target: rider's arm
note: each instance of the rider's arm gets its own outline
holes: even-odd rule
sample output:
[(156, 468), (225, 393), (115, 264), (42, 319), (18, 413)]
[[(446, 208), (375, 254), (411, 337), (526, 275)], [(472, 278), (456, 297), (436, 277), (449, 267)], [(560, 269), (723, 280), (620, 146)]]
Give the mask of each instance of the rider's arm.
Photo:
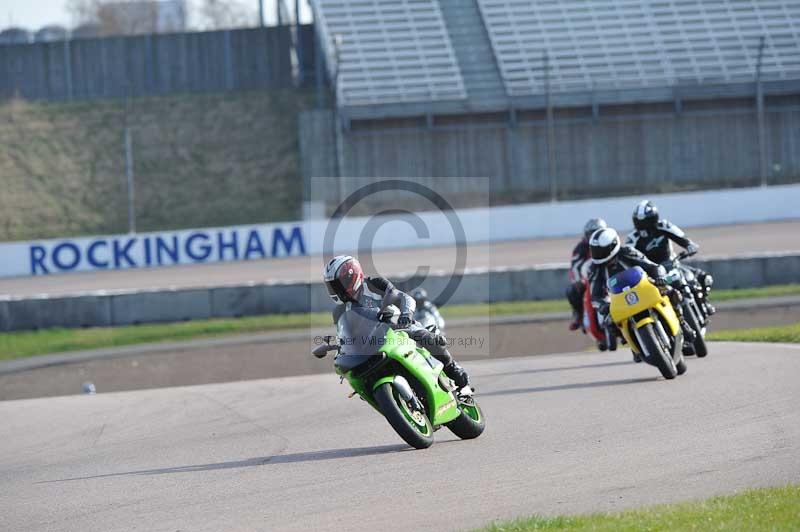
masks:
[(332, 316), (334, 325), (337, 325), (339, 319), (344, 312), (345, 310), (345, 306), (343, 305), (337, 305), (332, 312)]
[(630, 246), (636, 248), (639, 240), (640, 236), (638, 231), (634, 230), (629, 233), (626, 237), (626, 239), (623, 245)]
[(342, 334), (342, 330), (340, 327), (339, 321), (342, 316), (346, 310), (346, 305), (337, 305), (332, 312), (332, 317), (334, 325), (336, 329), (336, 336), (338, 339), (338, 344), (341, 345), (347, 340), (343, 340)]
[(657, 279), (663, 277), (665, 274), (664, 268), (658, 264), (651, 261), (641, 252), (629, 246), (625, 246), (619, 251), (624, 264), (628, 265), (629, 267), (638, 266), (642, 268), (650, 278)]
[(591, 264), (589, 271), (589, 287), (591, 295), (592, 305), (594, 308), (598, 308), (602, 306), (606, 303), (607, 299), (606, 276), (605, 267), (601, 265)]
[(397, 305), (402, 315), (413, 317), (416, 306), (415, 300), (409, 295), (397, 289), (388, 279), (381, 277), (371, 277), (367, 279), (370, 289), (383, 294), (382, 308), (386, 308), (390, 305)]
[(689, 239), (681, 228), (667, 220), (663, 219), (658, 222), (657, 227), (660, 232), (679, 245), (688, 250), (691, 246), (695, 251), (699, 248), (696, 244)]
[(570, 282), (576, 282), (581, 280), (582, 276), (582, 270), (584, 265), (587, 260), (585, 247), (581, 241), (573, 250), (571, 260), (571, 265), (569, 273)]

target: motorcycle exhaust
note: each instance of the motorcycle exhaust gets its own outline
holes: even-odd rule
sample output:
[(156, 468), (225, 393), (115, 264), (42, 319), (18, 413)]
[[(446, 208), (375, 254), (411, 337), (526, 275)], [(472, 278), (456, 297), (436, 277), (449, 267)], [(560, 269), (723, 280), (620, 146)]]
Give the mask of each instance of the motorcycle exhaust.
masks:
[(410, 404), (413, 409), (419, 411), (424, 411), (423, 405), (420, 402), (414, 395), (412, 388), (406, 379), (402, 376), (399, 375), (394, 377), (392, 384), (403, 400)]
[(412, 388), (406, 379), (402, 376), (399, 375), (394, 377), (393, 381), (393, 385), (399, 394), (405, 401), (410, 402), (412, 401), (414, 397)]

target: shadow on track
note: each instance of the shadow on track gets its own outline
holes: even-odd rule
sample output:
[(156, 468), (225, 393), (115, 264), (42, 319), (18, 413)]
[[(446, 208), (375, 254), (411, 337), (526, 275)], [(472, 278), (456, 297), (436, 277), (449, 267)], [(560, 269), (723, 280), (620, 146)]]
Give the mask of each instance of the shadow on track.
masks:
[(629, 365), (632, 363), (629, 359), (625, 361), (620, 361), (599, 363), (585, 364), (569, 366), (563, 366), (514, 371), (496, 373), (484, 374), (476, 373), (477, 376), (484, 377), (495, 377), (513, 375), (540, 373), (554, 372), (571, 370), (599, 368), (625, 365)]
[(478, 397), (489, 396), (498, 396), (520, 394), (526, 394), (565, 390), (601, 387), (625, 385), (656, 381), (659, 377), (650, 377), (648, 378), (625, 379), (619, 380), (610, 380), (590, 382), (535, 387), (512, 389), (503, 389), (495, 391), (485, 392), (480, 393)]
[(234, 461), (192, 465), (131, 471), (37, 482), (37, 484), (64, 482), (126, 476), (143, 475), (154, 475), (208, 471), (264, 466), (286, 463), (310, 462), (395, 453), (414, 451), (409, 446), (401, 444), (394, 444), (381, 446), (304, 452), (252, 458)]

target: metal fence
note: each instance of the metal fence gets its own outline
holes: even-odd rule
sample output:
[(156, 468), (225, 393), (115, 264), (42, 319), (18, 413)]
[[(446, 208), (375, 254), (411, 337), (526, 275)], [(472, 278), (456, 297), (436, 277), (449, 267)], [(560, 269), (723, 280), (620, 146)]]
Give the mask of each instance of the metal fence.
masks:
[[(185, 92), (206, 92), (288, 88), (295, 84), (294, 69), (291, 56), (293, 45), (292, 26), (284, 26), (204, 32), (72, 40), (56, 42), (19, 45), (0, 45), (0, 97), (18, 96), (30, 99), (62, 100), (160, 95)], [(297, 49), (303, 51), (297, 63), (299, 79), (305, 87), (313, 83), (314, 61), (313, 29), (301, 25), (296, 31)]]

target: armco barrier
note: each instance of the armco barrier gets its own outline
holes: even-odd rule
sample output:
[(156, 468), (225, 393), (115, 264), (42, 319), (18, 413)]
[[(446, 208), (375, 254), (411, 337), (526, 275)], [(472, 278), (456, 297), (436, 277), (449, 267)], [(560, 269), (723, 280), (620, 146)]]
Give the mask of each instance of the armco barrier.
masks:
[(147, 291), (119, 294), (111, 296), (111, 304), (112, 320), (114, 325), (125, 325), (152, 322), (165, 322), (186, 321), (196, 319), (206, 319), (212, 317), (211, 310), (211, 295), (212, 289), (180, 289), (163, 291)]
[(107, 326), (115, 324), (111, 316), (111, 299), (107, 296), (92, 294), (78, 296), (38, 297), (19, 299), (8, 299), (0, 302), (0, 330), (23, 330), (56, 327), (74, 327)]
[[(322, 284), (286, 284), (269, 283), (238, 286), (111, 293), (100, 292), (73, 296), (18, 298), (0, 298), (0, 330), (27, 330), (52, 327), (81, 327), (181, 321), (214, 317), (237, 317), (250, 315), (328, 311), (333, 307)], [(453, 304), (562, 298), (567, 282), (567, 269), (565, 265), (550, 265), (541, 267), (468, 272), (448, 303)], [(800, 254), (766, 254), (750, 256), (709, 258), (692, 263), (707, 270), (715, 277), (715, 288), (743, 288), (800, 282)], [(430, 294), (440, 293), (448, 283), (449, 276), (433, 275), (424, 282)], [(400, 289), (410, 283), (400, 282)]]
[(263, 287), (252, 284), (251, 285), (241, 286), (219, 287), (210, 289), (210, 293), (211, 315), (215, 317), (237, 317), (263, 314), (267, 313), (267, 308), (265, 303)]

